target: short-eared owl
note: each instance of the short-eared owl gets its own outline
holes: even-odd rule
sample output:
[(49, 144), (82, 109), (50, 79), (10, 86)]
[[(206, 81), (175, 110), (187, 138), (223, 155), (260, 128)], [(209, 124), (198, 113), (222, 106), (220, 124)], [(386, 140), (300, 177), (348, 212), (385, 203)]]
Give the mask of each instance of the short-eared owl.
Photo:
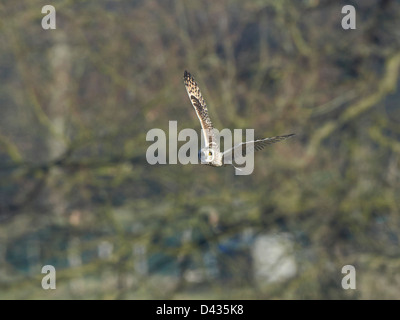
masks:
[[(189, 97), (201, 124), (204, 137), (205, 145), (199, 152), (199, 159), (201, 163), (217, 167), (219, 167), (227, 164), (233, 164), (234, 160), (234, 150), (237, 148), (242, 148), (242, 146), (246, 145), (242, 154), (244, 156), (246, 151), (247, 153), (261, 150), (267, 145), (281, 141), (294, 136), (293, 134), (278, 136), (251, 141), (241, 143), (226, 151), (221, 154), (220, 149), (213, 131), (213, 126), (209, 116), (207, 106), (196, 82), (189, 72), (185, 71), (184, 74), (184, 83)], [(229, 160), (229, 163), (226, 160)]]

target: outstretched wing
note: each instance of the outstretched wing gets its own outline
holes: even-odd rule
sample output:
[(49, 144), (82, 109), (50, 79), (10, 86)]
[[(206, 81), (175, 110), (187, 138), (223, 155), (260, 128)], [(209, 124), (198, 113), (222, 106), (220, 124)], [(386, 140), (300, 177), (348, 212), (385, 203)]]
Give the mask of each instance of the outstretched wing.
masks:
[(245, 142), (239, 144), (228, 150), (223, 153), (223, 161), (228, 160), (233, 160), (234, 157), (235, 149), (239, 148), (241, 149), (241, 153), (243, 157), (250, 153), (257, 151), (259, 151), (263, 149), (268, 145), (285, 140), (295, 135), (296, 134), (288, 134), (290, 135), (277, 136), (253, 141)]
[(193, 77), (190, 73), (185, 70), (184, 75), (184, 83), (189, 97), (198, 117), (202, 127), (205, 140), (205, 142), (208, 146), (214, 142), (216, 145), (216, 140), (214, 136), (212, 123), (208, 114), (208, 110), (199, 88)]

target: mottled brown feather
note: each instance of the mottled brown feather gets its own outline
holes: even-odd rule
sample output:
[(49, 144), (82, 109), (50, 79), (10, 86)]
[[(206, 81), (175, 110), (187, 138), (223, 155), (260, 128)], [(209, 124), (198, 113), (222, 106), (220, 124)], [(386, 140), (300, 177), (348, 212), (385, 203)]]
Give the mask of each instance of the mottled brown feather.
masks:
[(208, 110), (204, 99), (196, 82), (193, 77), (189, 72), (185, 71), (184, 74), (184, 81), (185, 87), (191, 102), (195, 110), (200, 122), (203, 129), (204, 135), (205, 133), (206, 142), (210, 143), (213, 141), (215, 141), (213, 133), (213, 126), (210, 118), (208, 114)]

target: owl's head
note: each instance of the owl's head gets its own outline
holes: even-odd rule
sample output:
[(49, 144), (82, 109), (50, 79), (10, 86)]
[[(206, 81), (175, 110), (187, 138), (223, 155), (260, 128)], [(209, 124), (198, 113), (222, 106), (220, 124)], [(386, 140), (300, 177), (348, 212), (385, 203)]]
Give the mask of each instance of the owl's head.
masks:
[(199, 156), (200, 163), (209, 163), (213, 161), (215, 156), (215, 151), (207, 147), (205, 147), (199, 151), (198, 158)]

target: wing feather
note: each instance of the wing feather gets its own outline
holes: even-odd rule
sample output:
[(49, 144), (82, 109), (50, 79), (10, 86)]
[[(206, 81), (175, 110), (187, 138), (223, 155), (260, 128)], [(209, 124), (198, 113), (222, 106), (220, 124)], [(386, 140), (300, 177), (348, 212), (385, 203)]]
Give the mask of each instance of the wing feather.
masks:
[(196, 112), (198, 118), (200, 122), (206, 143), (210, 144), (216, 141), (214, 135), (213, 130), (213, 126), (210, 118), (208, 114), (208, 110), (204, 99), (196, 82), (191, 74), (185, 70), (184, 75), (184, 81), (185, 87), (191, 102)]
[(226, 160), (233, 159), (234, 154), (234, 150), (238, 148), (242, 148), (242, 155), (245, 156), (251, 152), (260, 151), (266, 147), (268, 145), (285, 140), (295, 135), (296, 134), (288, 134), (290, 135), (285, 135), (272, 137), (253, 141), (245, 142), (239, 144), (228, 150), (223, 153), (223, 159)]

